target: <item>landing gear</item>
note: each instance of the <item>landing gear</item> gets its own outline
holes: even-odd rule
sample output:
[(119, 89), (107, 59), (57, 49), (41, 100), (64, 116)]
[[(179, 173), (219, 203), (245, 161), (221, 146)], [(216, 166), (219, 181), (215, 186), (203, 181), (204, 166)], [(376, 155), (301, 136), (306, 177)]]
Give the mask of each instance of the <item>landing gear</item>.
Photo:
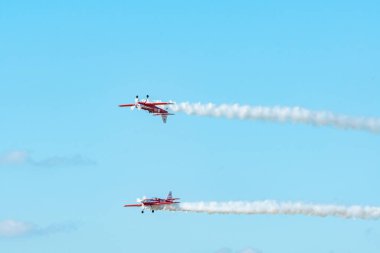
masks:
[(143, 215), (144, 211), (144, 210), (142, 210), (141, 212)]
[(154, 210), (152, 210), (152, 213), (154, 213)]

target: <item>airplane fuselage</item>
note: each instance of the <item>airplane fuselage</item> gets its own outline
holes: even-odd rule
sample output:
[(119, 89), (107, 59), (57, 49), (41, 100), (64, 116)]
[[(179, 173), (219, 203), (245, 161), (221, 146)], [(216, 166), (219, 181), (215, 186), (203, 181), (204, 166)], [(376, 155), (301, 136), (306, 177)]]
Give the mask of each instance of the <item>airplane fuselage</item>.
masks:
[(175, 115), (170, 113), (166, 110), (159, 107), (157, 106), (169, 105), (174, 103), (170, 102), (152, 102), (148, 101), (148, 95), (146, 100), (144, 101), (139, 101), (138, 96), (136, 96), (135, 103), (131, 104), (122, 104), (118, 106), (123, 107), (131, 107), (132, 111), (135, 108), (148, 111), (149, 113), (154, 115), (155, 116), (161, 116), (163, 123), (166, 123), (168, 115)]
[(142, 200), (138, 200), (136, 201), (140, 203), (138, 204), (128, 204), (123, 206), (126, 207), (141, 207), (142, 209), (141, 213), (144, 213), (144, 210), (147, 209), (151, 210), (153, 212), (156, 210), (161, 210), (165, 209), (166, 206), (168, 206), (180, 203), (178, 200), (180, 199), (178, 198), (173, 198), (171, 192), (169, 192), (168, 196), (166, 199), (158, 198), (145, 198)]
[(162, 114), (168, 113), (169, 112), (165, 110), (156, 106), (151, 105), (147, 105), (143, 103), (139, 103), (140, 108), (143, 110), (145, 110), (149, 112), (149, 113), (153, 113)]

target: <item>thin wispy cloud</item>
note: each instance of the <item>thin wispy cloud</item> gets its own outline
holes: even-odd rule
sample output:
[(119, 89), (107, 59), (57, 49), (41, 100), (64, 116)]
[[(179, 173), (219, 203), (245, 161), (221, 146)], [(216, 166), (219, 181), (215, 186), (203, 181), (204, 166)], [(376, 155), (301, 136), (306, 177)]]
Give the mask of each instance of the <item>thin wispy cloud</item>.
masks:
[(233, 251), (231, 249), (227, 248), (223, 248), (218, 250), (214, 253), (233, 253)]
[(28, 162), (30, 157), (28, 152), (21, 150), (14, 150), (1, 154), (0, 155), (0, 165), (20, 165), (24, 164)]
[(262, 253), (262, 251), (255, 249), (251, 247), (246, 247), (248, 248), (245, 248), (241, 250), (235, 251), (229, 248), (223, 248), (216, 251), (215, 253)]
[(85, 166), (89, 166), (94, 165), (97, 163), (90, 159), (78, 154), (69, 156), (53, 156), (42, 159), (36, 159), (32, 156), (30, 152), (22, 150), (13, 150), (0, 154), (0, 166), (18, 166), (29, 165), (39, 167), (64, 167)]
[(250, 248), (246, 248), (238, 252), (241, 253), (263, 253), (259, 250), (255, 249), (248, 247)]
[(51, 157), (41, 160), (31, 160), (31, 164), (42, 167), (60, 167), (79, 166), (87, 166), (94, 165), (97, 163), (96, 162), (90, 159), (84, 157), (80, 155), (75, 155), (71, 156), (55, 156)]
[(7, 220), (0, 221), (0, 238), (15, 238), (33, 236), (42, 236), (49, 235), (57, 233), (62, 233), (69, 232), (73, 231), (77, 229), (77, 225), (71, 222), (65, 223), (58, 223), (49, 225), (45, 227), (42, 227), (32, 223), (21, 221), (9, 219)]
[(0, 222), (0, 237), (16, 237), (25, 235), (29, 233), (33, 230), (34, 226), (33, 224), (28, 223), (20, 221), (12, 220), (4, 220)]

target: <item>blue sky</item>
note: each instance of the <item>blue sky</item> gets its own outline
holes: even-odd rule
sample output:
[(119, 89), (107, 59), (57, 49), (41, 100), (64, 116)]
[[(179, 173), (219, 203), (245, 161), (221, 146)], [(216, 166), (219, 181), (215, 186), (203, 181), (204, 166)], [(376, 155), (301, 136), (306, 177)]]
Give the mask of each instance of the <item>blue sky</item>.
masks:
[[(380, 116), (379, 86), (380, 46), (380, 4), (376, 1), (222, 1), (146, 1), (142, 3), (130, 1), (16, 1), (0, 1), (0, 161), (0, 220), (15, 220), (28, 225), (28, 232), (22, 236), (0, 237), (0, 252), (193, 252), (287, 252), (361, 252), (374, 253), (380, 250), (380, 226), (378, 221), (351, 220), (294, 216), (245, 216), (174, 213), (160, 213), (142, 215), (136, 209), (126, 209), (121, 206), (142, 196), (165, 196), (170, 189), (184, 201), (276, 200), (339, 204), (380, 205), (379, 170), (379, 135), (357, 131), (302, 125), (206, 118), (179, 114), (169, 118), (167, 125), (145, 113), (118, 108), (117, 104), (131, 102), (136, 94), (149, 94), (154, 99), (197, 102), (232, 103), (271, 106), (300, 106), (316, 110), (326, 110), (356, 116)], [(18, 159), (8, 160), (12, 153)]]

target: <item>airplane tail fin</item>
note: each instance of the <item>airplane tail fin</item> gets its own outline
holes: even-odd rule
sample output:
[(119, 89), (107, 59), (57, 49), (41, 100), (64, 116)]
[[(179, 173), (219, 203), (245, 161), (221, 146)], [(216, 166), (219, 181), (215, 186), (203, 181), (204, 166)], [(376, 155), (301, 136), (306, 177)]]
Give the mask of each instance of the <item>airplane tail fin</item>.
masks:
[(166, 123), (167, 119), (167, 115), (163, 114), (164, 115), (161, 115), (163, 122), (164, 123)]

